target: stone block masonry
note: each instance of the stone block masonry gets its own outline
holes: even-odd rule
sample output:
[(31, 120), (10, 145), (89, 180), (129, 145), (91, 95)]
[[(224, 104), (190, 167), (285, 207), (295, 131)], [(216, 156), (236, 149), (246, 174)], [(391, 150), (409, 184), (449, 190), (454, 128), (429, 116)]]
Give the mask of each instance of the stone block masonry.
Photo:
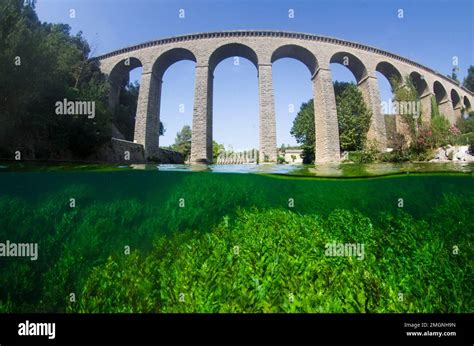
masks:
[(453, 124), (460, 116), (462, 108), (469, 110), (474, 102), (474, 94), (447, 77), (425, 66), (395, 54), (372, 47), (340, 39), (301, 33), (277, 31), (256, 31), (244, 30), (193, 34), (157, 40), (118, 50), (96, 58), (100, 63), (101, 70), (110, 77), (111, 89), (109, 107), (114, 110), (119, 99), (117, 85), (131, 69), (142, 65), (142, 76), (136, 118), (134, 142), (144, 147), (146, 157), (156, 157), (159, 152), (159, 131), (162, 76), (171, 65), (182, 60), (190, 60), (196, 62), (191, 152), (191, 162), (212, 163), (213, 113), (213, 73), (216, 66), (224, 59), (237, 56), (250, 60), (256, 68), (259, 80), (259, 142), (260, 162), (276, 162), (277, 156), (274, 92), (272, 82), (272, 63), (281, 58), (293, 58), (299, 60), (309, 68), (313, 87), (316, 140), (315, 145), (316, 163), (340, 161), (339, 133), (335, 99), (330, 64), (349, 62), (346, 66), (354, 74), (365, 101), (373, 116), (368, 137), (378, 143), (380, 150), (385, 150), (387, 144), (385, 123), (381, 108), (376, 70), (389, 79), (395, 75), (403, 80), (407, 77), (418, 76), (419, 82), (423, 84), (422, 115), (424, 121), (429, 121), (430, 98), (425, 95), (434, 95), (439, 101), (440, 109)]

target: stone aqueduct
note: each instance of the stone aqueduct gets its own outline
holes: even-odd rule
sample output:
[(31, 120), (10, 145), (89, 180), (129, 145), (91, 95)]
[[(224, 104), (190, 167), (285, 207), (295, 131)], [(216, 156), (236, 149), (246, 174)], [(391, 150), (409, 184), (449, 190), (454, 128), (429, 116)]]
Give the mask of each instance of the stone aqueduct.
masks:
[(250, 60), (258, 71), (260, 146), (260, 160), (276, 161), (276, 130), (273, 87), (272, 82), (272, 63), (281, 58), (294, 58), (305, 64), (311, 75), (314, 99), (316, 131), (316, 162), (338, 161), (340, 157), (339, 134), (334, 91), (330, 67), (331, 62), (343, 64), (352, 71), (366, 103), (372, 112), (372, 120), (368, 135), (370, 139), (376, 140), (382, 150), (386, 147), (386, 133), (384, 117), (380, 108), (381, 103), (376, 70), (389, 79), (396, 78), (403, 80), (406, 75), (411, 77), (420, 95), (423, 121), (428, 121), (431, 111), (431, 95), (435, 96), (441, 110), (453, 124), (460, 115), (462, 107), (470, 109), (474, 101), (474, 94), (449, 78), (406, 58), (372, 47), (344, 40), (308, 34), (274, 31), (229, 31), (186, 35), (153, 41), (122, 49), (97, 57), (102, 72), (108, 75), (111, 87), (109, 103), (112, 110), (118, 103), (121, 84), (131, 69), (142, 66), (142, 73), (135, 124), (134, 142), (143, 145), (147, 156), (154, 156), (159, 146), (159, 116), (162, 78), (166, 70), (173, 64), (182, 60), (195, 61), (195, 89), (192, 127), (191, 162), (212, 163), (212, 135), (213, 73), (217, 65), (226, 58), (238, 56)]

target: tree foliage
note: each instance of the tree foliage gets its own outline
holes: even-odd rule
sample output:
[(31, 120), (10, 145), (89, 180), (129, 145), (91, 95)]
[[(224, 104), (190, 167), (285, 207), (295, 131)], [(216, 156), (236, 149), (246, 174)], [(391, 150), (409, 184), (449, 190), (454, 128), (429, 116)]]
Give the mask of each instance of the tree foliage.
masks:
[(225, 146), (222, 144), (220, 144), (215, 141), (213, 141), (213, 157), (214, 161), (215, 161), (220, 153), (225, 151)]
[(431, 146), (438, 147), (444, 145), (449, 144), (449, 132), (450, 124), (448, 120), (444, 116), (440, 115), (435, 115), (431, 120), (430, 126), (431, 132)]
[[(32, 5), (26, 7), (23, 0), (5, 0), (0, 3), (0, 11), (2, 18), (0, 22), (0, 105), (0, 146), (3, 156), (11, 157), (13, 151), (19, 150), (33, 158), (47, 158), (67, 152), (76, 157), (85, 157), (110, 138), (110, 121), (111, 115), (106, 108), (108, 91), (105, 80), (96, 63), (88, 59), (91, 49), (80, 32), (74, 36), (70, 34), (70, 26), (63, 24), (40, 23)], [(65, 98), (69, 101), (95, 101), (95, 118), (89, 119), (83, 115), (56, 115), (55, 110), (55, 103)]]
[(436, 117), (441, 116), (439, 109), (438, 102), (437, 104), (436, 98), (433, 94), (431, 97), (431, 118), (435, 118)]
[(186, 125), (181, 129), (181, 131), (177, 133), (175, 140), (175, 142), (171, 147), (171, 149), (176, 151), (182, 153), (185, 158), (185, 160), (188, 159), (191, 152), (191, 146), (192, 132), (190, 126)]
[[(119, 103), (114, 113), (114, 124), (126, 140), (133, 141), (134, 136), (135, 122), (140, 85), (137, 81), (131, 83), (127, 82), (121, 86), (120, 93)], [(166, 131), (163, 122), (160, 122), (159, 136), (163, 136)]]
[(474, 67), (472, 64), (468, 69), (468, 75), (464, 78), (463, 85), (465, 87), (471, 91), (474, 92)]
[(354, 151), (363, 149), (366, 141), (367, 135), (370, 125), (371, 117), (371, 113), (368, 109), (365, 103), (361, 93), (353, 83), (343, 83), (335, 82), (336, 101), (339, 129), (340, 144), (341, 150), (348, 151)]
[[(362, 150), (366, 141), (367, 132), (370, 126), (371, 114), (364, 102), (362, 94), (353, 83), (335, 82), (334, 85), (336, 100), (341, 150)], [(303, 159), (304, 163), (310, 163), (314, 161), (315, 131), (314, 108), (314, 102), (311, 100), (306, 103), (303, 103), (293, 123), (291, 133), (301, 145), (303, 152)]]
[(458, 119), (456, 125), (463, 134), (468, 133), (474, 133), (474, 112), (469, 112), (467, 118), (462, 117)]
[(458, 69), (457, 67), (453, 67), (451, 74), (452, 75), (448, 75), (448, 77), (455, 81), (459, 84), (459, 82), (458, 77), (456, 72)]
[(119, 103), (116, 108), (114, 114), (114, 123), (119, 132), (123, 135), (126, 140), (132, 141), (134, 136), (135, 118), (137, 107), (137, 103), (139, 92), (139, 85), (136, 81), (135, 83), (127, 83), (121, 86), (120, 92)]
[(292, 128), (290, 132), (296, 139), (296, 141), (300, 144), (303, 151), (303, 163), (310, 163), (314, 161), (315, 157), (314, 149), (315, 143), (315, 129), (314, 106), (314, 102), (312, 99), (305, 103), (302, 104), (298, 113), (293, 123)]
[[(411, 79), (408, 75), (404, 80), (402, 86), (400, 81), (395, 78), (390, 81), (393, 86), (394, 96), (395, 101), (400, 105), (404, 103), (409, 104), (415, 104), (419, 102), (419, 96), (416, 87)], [(418, 125), (418, 121), (421, 121), (421, 112), (418, 114), (409, 114), (403, 113), (399, 115), (404, 123), (408, 126), (410, 136), (413, 140), (416, 138)]]

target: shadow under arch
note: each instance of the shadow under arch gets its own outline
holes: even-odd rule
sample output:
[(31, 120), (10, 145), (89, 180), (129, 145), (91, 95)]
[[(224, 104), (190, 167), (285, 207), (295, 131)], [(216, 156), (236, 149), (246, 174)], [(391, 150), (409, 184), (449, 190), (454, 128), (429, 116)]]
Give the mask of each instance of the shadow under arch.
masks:
[(438, 81), (435, 81), (433, 85), (433, 89), (437, 103), (439, 104), (442, 102), (447, 100), (447, 92), (443, 85)]
[(318, 66), (317, 60), (314, 54), (307, 49), (303, 47), (296, 45), (286, 45), (278, 47), (272, 54), (271, 59), (272, 65), (276, 61), (283, 58), (292, 58), (297, 60), (303, 63), (308, 69), (311, 75), (314, 76)]
[(375, 70), (383, 75), (389, 82), (392, 88), (392, 90), (398, 85), (403, 82), (402, 76), (398, 69), (393, 65), (391, 63), (384, 61), (380, 61), (377, 65)]
[(355, 78), (357, 83), (364, 79), (368, 75), (366, 67), (360, 59), (354, 55), (350, 53), (346, 52), (337, 52), (332, 56), (330, 60), (330, 64), (335, 63), (343, 65), (351, 71)]
[(143, 66), (142, 62), (137, 58), (133, 57), (129, 57), (119, 61), (112, 69), (108, 77), (109, 85), (110, 83), (109, 100), (109, 109), (113, 112), (118, 104), (120, 95), (120, 91), (121, 87), (129, 81), (129, 75), (130, 71)]
[(108, 108), (112, 115), (112, 137), (125, 140), (133, 140), (135, 123), (135, 114), (120, 113), (121, 95), (122, 91), (128, 84), (130, 80), (130, 72), (135, 69), (143, 67), (142, 61), (135, 57), (128, 57), (121, 60), (113, 67), (108, 76), (108, 80), (110, 88), (108, 98)]
[(451, 97), (453, 109), (457, 109), (457, 108), (461, 107), (461, 98), (459, 94), (455, 89), (451, 89), (450, 95)]
[(468, 111), (472, 109), (471, 106), (471, 104), (467, 96), (464, 96), (463, 101), (464, 106)]
[(155, 61), (153, 65), (152, 70), (158, 78), (162, 79), (164, 74), (169, 67), (178, 62), (185, 60), (189, 61), (198, 62), (194, 54), (194, 53), (187, 49), (183, 48), (174, 48), (169, 50), (162, 53)]
[(129, 57), (119, 61), (112, 69), (109, 75), (109, 79), (113, 78), (118, 75), (123, 75), (130, 72), (132, 70), (136, 68), (141, 67), (144, 65), (142, 63), (138, 58), (134, 57)]
[(215, 69), (219, 63), (228, 58), (233, 57), (240, 57), (248, 59), (255, 66), (258, 72), (258, 58), (256, 52), (251, 48), (243, 44), (237, 43), (230, 43), (221, 46), (215, 49), (209, 58), (209, 68), (212, 75)]
[(428, 84), (424, 78), (421, 74), (415, 71), (410, 73), (410, 79), (415, 87), (417, 91), (419, 97), (423, 97), (425, 95), (429, 93), (429, 89)]

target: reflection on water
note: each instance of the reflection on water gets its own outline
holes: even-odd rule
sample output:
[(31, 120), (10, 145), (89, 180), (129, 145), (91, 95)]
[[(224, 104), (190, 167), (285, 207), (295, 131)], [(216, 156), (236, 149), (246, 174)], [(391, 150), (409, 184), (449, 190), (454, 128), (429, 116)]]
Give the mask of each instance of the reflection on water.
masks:
[(473, 173), (474, 163), (430, 163), (426, 162), (416, 163), (381, 163), (369, 164), (335, 163), (312, 165), (251, 164), (233, 165), (209, 165), (199, 164), (195, 165), (175, 164), (132, 164), (128, 165), (118, 164), (95, 164), (28, 162), (11, 162), (0, 165), (0, 172), (5, 171), (13, 172), (18, 171), (99, 171), (132, 170), (201, 172), (232, 173), (273, 174), (299, 176), (338, 177), (365, 177), (409, 173), (445, 173), (449, 172), (458, 173)]
[(408, 173), (422, 173), (451, 172), (468, 173), (473, 171), (474, 163), (379, 163), (376, 164), (332, 164), (310, 165), (281, 165), (275, 164), (253, 165), (161, 165), (155, 166), (158, 170), (165, 171), (206, 171), (220, 173), (245, 173), (297, 175), (325, 177), (358, 177), (375, 176)]

